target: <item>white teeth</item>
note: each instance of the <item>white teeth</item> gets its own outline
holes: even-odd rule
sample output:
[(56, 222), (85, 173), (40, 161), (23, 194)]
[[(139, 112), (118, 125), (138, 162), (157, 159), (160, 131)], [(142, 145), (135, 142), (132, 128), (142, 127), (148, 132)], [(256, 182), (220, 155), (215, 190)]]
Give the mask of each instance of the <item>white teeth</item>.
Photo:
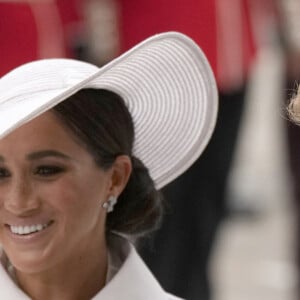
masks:
[(49, 226), (49, 222), (48, 224), (40, 224), (28, 226), (12, 226), (11, 224), (10, 228), (11, 232), (12, 232), (19, 235), (24, 235), (40, 231), (44, 229)]

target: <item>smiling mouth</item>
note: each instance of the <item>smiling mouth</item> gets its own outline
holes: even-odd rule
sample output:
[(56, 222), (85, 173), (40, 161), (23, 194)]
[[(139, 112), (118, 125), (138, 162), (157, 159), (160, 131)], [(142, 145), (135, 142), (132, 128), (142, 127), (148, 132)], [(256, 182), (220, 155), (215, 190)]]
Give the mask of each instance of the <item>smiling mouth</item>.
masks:
[(39, 232), (44, 230), (48, 227), (54, 222), (52, 221), (49, 222), (45, 224), (37, 224), (25, 226), (21, 226), (7, 225), (12, 233), (18, 235), (27, 235)]

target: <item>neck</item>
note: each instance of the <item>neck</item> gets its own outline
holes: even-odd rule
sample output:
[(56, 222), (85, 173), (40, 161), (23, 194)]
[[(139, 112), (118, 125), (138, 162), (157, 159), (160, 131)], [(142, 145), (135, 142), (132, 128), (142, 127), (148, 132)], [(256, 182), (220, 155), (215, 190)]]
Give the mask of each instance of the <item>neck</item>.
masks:
[(21, 288), (33, 299), (54, 300), (52, 299), (77, 300), (87, 300), (91, 298), (104, 287), (106, 279), (107, 269), (107, 248), (104, 240), (101, 244), (93, 248), (90, 247), (81, 249), (79, 245), (75, 255), (68, 258), (68, 260), (58, 264), (49, 270), (43, 272), (31, 274), (27, 274), (17, 271), (16, 272), (18, 282)]

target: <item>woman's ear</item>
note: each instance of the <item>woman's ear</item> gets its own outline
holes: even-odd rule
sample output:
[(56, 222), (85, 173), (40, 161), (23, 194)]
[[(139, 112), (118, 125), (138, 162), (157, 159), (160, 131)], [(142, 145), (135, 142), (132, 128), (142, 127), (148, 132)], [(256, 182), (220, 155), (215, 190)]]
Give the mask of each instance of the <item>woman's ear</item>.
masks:
[(110, 190), (109, 192), (116, 197), (118, 197), (122, 192), (126, 186), (127, 184), (132, 171), (132, 165), (130, 157), (126, 155), (119, 155), (115, 160), (111, 168), (111, 183)]

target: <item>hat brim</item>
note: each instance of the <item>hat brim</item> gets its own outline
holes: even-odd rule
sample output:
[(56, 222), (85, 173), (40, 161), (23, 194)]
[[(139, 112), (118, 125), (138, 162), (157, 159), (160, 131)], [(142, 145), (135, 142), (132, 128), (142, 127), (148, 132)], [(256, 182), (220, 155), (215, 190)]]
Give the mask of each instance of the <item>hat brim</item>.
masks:
[(213, 74), (205, 56), (199, 47), (189, 38), (182, 34), (174, 32), (161, 33), (146, 40), (101, 68), (96, 67), (90, 64), (68, 59), (50, 59), (33, 62), (22, 66), (9, 73), (0, 80), (0, 139), (18, 127), (53, 107), (81, 89), (86, 88), (104, 88), (117, 93), (123, 98), (134, 120), (136, 136), (134, 147), (134, 154), (142, 160), (147, 167), (157, 187), (161, 188), (184, 172), (200, 155), (211, 137), (216, 121), (218, 102), (217, 90)]

